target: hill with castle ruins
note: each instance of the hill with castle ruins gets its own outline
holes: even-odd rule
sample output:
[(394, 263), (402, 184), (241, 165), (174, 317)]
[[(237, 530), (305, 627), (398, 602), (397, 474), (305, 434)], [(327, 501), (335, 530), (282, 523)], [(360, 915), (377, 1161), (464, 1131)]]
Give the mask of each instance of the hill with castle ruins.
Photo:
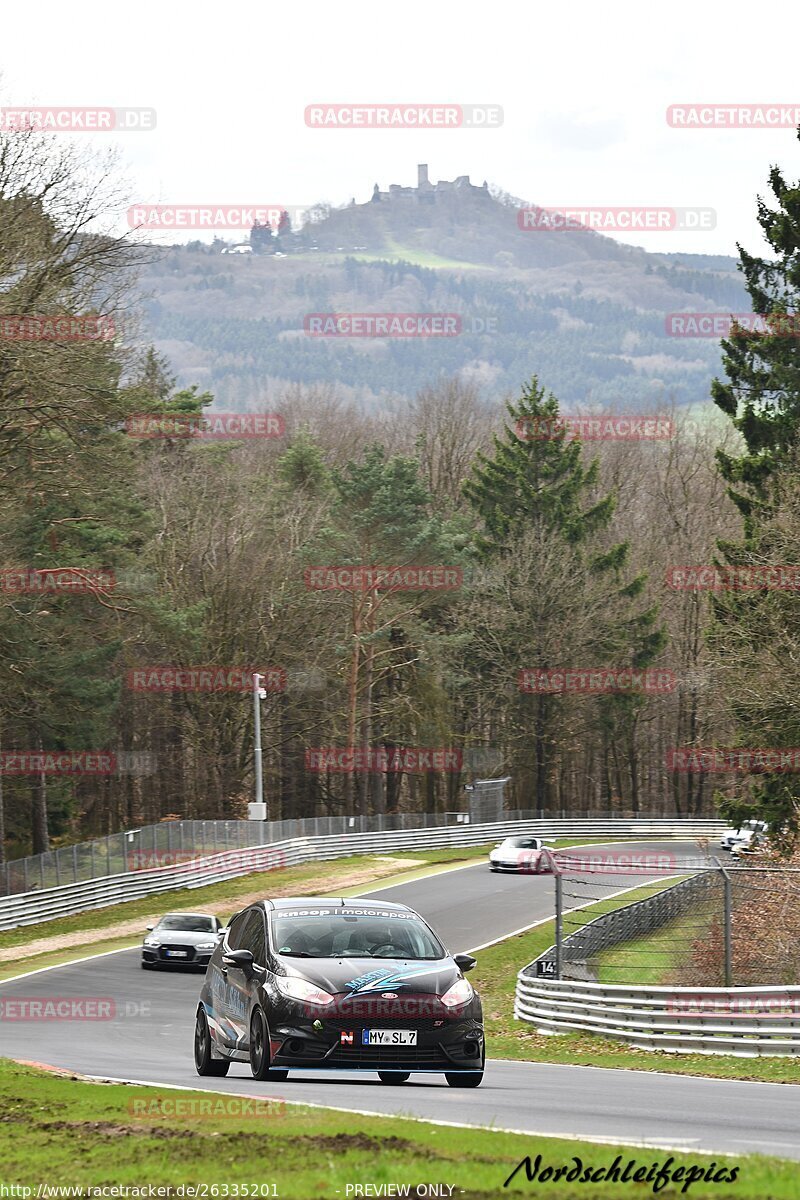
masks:
[[(324, 386), (373, 406), (389, 396), (407, 396), (447, 375), (471, 380), (491, 399), (517, 391), (521, 382), (535, 372), (564, 404), (644, 409), (668, 399), (680, 404), (703, 402), (720, 361), (717, 339), (671, 337), (665, 326), (670, 313), (743, 311), (749, 307), (733, 258), (695, 254), (654, 254), (592, 231), (529, 232), (519, 226), (520, 202), (465, 175), (433, 183), (426, 164), (418, 165), (416, 186), (375, 184), (362, 200), (337, 208), (318, 204), (304, 223), (284, 217), (278, 230), (254, 231), (240, 254), (223, 253), (230, 245), (193, 243), (164, 250), (146, 269), (143, 280), (150, 337), (173, 364), (181, 383), (209, 389), (224, 406), (251, 410), (284, 385)], [(311, 337), (307, 317), (314, 313), (410, 313), (458, 314), (458, 337)]]

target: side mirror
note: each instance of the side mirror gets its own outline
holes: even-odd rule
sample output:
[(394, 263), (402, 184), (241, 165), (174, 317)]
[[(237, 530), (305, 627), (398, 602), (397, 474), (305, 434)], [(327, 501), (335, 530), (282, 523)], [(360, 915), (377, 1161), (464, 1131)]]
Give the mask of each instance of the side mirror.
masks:
[(224, 938), (225, 934), (225, 928), (218, 928), (216, 934), (217, 940), (220, 941)]
[(151, 924), (146, 926), (147, 931), (151, 931), (154, 929), (154, 925)]
[(476, 966), (477, 960), (472, 956), (465, 953), (454, 955), (454, 961), (456, 965), (462, 972), (466, 973)]
[(225, 968), (238, 968), (246, 971), (252, 968), (254, 961), (254, 957), (251, 951), (243, 949), (235, 950), (223, 955), (222, 959), (222, 963)]

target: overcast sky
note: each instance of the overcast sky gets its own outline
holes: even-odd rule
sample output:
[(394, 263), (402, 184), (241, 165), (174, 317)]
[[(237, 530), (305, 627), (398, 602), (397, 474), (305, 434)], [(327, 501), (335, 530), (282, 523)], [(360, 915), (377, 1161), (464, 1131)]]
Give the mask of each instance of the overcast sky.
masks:
[[(666, 109), (681, 102), (800, 105), (797, 53), (800, 7), (785, 0), (765, 6), (733, 0), (680, 0), (664, 7), (626, 0), (560, 2), (407, 0), (402, 3), (306, 1), (300, 4), (217, 4), (204, 0), (174, 0), (126, 5), (90, 0), (40, 0), (31, 10), (18, 3), (3, 6), (1, 56), (4, 104), (142, 106), (158, 110), (154, 132), (80, 135), (98, 146), (113, 141), (120, 149), (132, 202), (308, 205), (321, 200), (335, 204), (368, 199), (374, 182), (413, 184), (418, 162), (428, 162), (433, 180), (469, 174), (543, 206), (585, 205), (710, 207), (717, 211), (716, 229), (697, 233), (663, 232), (621, 238), (654, 249), (734, 253), (737, 239), (753, 250), (762, 247), (754, 216), (756, 193), (764, 193), (770, 164), (780, 163), (791, 179), (800, 175), (800, 149), (792, 129), (674, 129), (667, 124)], [(494, 129), (315, 129), (305, 126), (304, 109), (315, 102), (493, 104), (503, 106), (503, 125)]]

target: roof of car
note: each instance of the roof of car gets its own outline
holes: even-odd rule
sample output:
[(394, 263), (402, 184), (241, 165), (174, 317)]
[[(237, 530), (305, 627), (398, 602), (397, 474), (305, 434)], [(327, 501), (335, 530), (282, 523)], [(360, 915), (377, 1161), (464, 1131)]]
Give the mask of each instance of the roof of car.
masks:
[(191, 917), (198, 917), (214, 919), (214, 914), (208, 913), (175, 911), (177, 912), (170, 912), (163, 914), (161, 920), (168, 916)]
[(299, 897), (285, 897), (272, 900), (266, 899), (262, 901), (265, 908), (279, 911), (283, 909), (294, 909), (300, 906), (304, 908), (311, 906), (318, 907), (329, 907), (333, 909), (345, 906), (350, 907), (379, 907), (384, 910), (403, 911), (411, 911), (407, 906), (402, 904), (382, 901), (373, 901), (363, 898), (312, 897), (306, 896)]

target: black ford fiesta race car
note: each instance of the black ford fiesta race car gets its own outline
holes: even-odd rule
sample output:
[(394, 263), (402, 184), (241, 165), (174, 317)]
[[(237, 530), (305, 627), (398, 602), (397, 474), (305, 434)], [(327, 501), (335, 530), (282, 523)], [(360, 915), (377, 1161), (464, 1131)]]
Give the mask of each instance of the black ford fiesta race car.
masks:
[(412, 1072), (443, 1073), (450, 1087), (476, 1087), (483, 1078), (485, 1054), (481, 1001), (463, 974), (476, 964), (469, 954), (451, 956), (421, 917), (407, 906), (382, 902), (321, 898), (262, 900), (233, 917), (209, 963), (196, 1015), (194, 1054), (198, 1075), (226, 1076), (231, 1062), (248, 1062), (256, 1080), (284, 1080), (292, 1069), (376, 1071), (384, 1083), (403, 1084)]

